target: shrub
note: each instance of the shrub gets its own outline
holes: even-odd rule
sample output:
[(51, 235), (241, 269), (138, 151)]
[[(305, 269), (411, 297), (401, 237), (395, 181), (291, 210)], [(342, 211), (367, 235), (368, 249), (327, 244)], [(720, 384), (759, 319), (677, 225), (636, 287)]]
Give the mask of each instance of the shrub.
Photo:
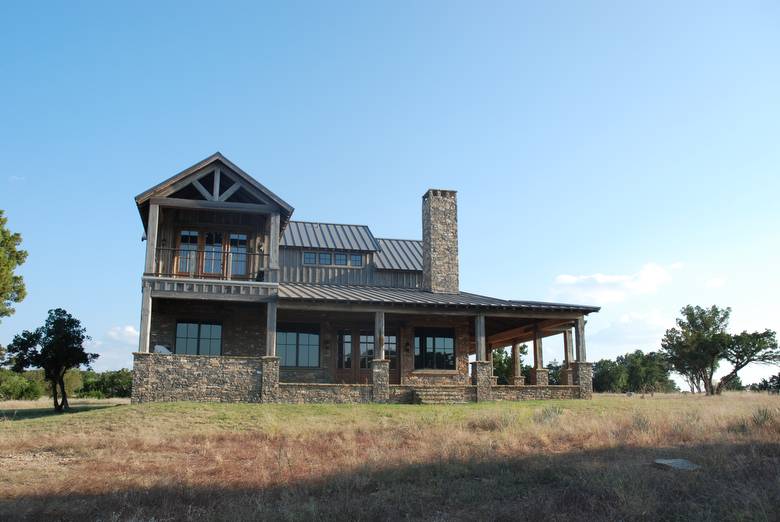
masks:
[(771, 425), (774, 420), (774, 416), (772, 412), (767, 408), (760, 408), (753, 414), (752, 418), (753, 424), (760, 428)]
[(549, 423), (555, 420), (563, 413), (563, 409), (558, 406), (548, 406), (540, 410), (537, 410), (534, 414), (534, 418), (535, 422), (540, 423)]
[(41, 397), (43, 391), (41, 386), (35, 381), (30, 380), (21, 375), (8, 372), (11, 375), (3, 375), (0, 384), (0, 398), (7, 400), (35, 400)]
[(91, 371), (83, 372), (82, 376), (83, 384), (77, 392), (79, 397), (97, 398), (116, 397), (130, 397), (132, 385), (132, 373), (126, 369), (122, 369), (117, 371), (109, 371), (98, 373)]

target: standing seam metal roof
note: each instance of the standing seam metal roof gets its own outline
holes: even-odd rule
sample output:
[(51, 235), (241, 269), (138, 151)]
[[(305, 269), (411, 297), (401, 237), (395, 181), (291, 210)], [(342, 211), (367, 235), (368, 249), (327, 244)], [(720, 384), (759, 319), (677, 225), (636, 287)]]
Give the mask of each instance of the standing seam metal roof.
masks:
[(399, 305), (442, 306), (500, 310), (535, 311), (575, 311), (587, 313), (599, 311), (597, 307), (558, 303), (527, 301), (511, 301), (462, 292), (455, 294), (439, 294), (415, 289), (357, 286), (323, 285), (300, 283), (279, 283), (279, 298), (283, 300), (324, 302)]
[(381, 248), (368, 227), (364, 225), (348, 225), (310, 222), (290, 221), (283, 235), (280, 245), (286, 247), (312, 248), (374, 252)]
[(422, 241), (418, 240), (391, 239), (377, 238), (381, 250), (375, 254), (374, 259), (377, 269), (392, 270), (423, 271), (422, 252)]

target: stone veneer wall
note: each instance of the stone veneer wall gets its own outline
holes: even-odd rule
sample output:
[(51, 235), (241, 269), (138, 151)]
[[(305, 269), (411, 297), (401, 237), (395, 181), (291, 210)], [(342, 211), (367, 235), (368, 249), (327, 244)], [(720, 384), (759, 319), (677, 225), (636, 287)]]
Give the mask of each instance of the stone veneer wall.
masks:
[(423, 197), (422, 208), (423, 268), (423, 275), (422, 288), (431, 292), (455, 294), (459, 292), (458, 232), (456, 191), (429, 189)]
[(222, 356), (265, 356), (265, 341), (266, 305), (258, 303), (200, 301), (177, 299), (154, 299), (152, 305), (152, 314), (150, 336), (150, 351), (153, 351), (155, 345), (162, 345), (173, 351), (175, 342), (177, 321), (197, 321), (218, 323), (223, 325)]
[(261, 386), (260, 358), (248, 357), (200, 357), (181, 355), (169, 355), (149, 353), (134, 353), (132, 402), (198, 401), (209, 402), (259, 402)]
[(547, 399), (572, 399), (579, 398), (580, 394), (579, 387), (575, 386), (507, 386), (503, 385), (491, 387), (491, 395), (493, 400), (511, 400), (515, 401), (524, 400)]
[(373, 385), (357, 384), (313, 384), (279, 383), (279, 402), (286, 403), (367, 403), (372, 401)]

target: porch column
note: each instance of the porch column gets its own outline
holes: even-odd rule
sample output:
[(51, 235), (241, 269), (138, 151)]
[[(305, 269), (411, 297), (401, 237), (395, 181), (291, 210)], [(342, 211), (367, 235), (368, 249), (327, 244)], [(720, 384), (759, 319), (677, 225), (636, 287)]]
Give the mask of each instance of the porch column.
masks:
[(534, 340), (533, 344), (534, 354), (534, 366), (531, 375), (531, 384), (534, 385), (544, 386), (548, 385), (549, 380), (548, 377), (548, 372), (544, 367), (543, 363), (542, 342), (542, 335), (538, 328), (534, 331)]
[(592, 364), (586, 361), (584, 329), (585, 323), (584, 316), (577, 319), (575, 326), (575, 341), (576, 361), (572, 363), (572, 371), (573, 383), (579, 387), (579, 397), (585, 399), (590, 399), (592, 396)]
[(268, 273), (269, 277), (265, 279), (271, 282), (278, 282), (279, 258), (279, 245), (280, 239), (279, 235), (280, 231), (280, 216), (278, 213), (274, 213), (269, 216), (268, 220), (269, 224), (268, 236), (269, 238), (268, 263)]
[(271, 301), (267, 303), (266, 324), (266, 350), (265, 352), (266, 356), (275, 357), (276, 355), (276, 334), (277, 312), (277, 301)]
[(386, 360), (385, 347), (385, 313), (382, 311), (375, 312), (374, 347), (374, 354), (375, 358), (371, 361), (373, 394), (372, 397), (374, 402), (388, 402), (389, 398), (389, 360)]
[(524, 379), (522, 372), (522, 368), (520, 356), (520, 344), (518, 341), (514, 341), (512, 345), (512, 361), (513, 375), (511, 384), (518, 386), (521, 386), (525, 384)]
[(375, 312), (375, 332), (374, 336), (375, 344), (375, 358), (381, 360), (385, 360), (385, 314), (383, 311)]
[(476, 393), (477, 401), (485, 401), (491, 399), (491, 391), (492, 363), (487, 358), (486, 349), (485, 318), (484, 314), (478, 314), (475, 319), (475, 334), (476, 356), (477, 360), (472, 363), (472, 382), (476, 387)]
[(573, 352), (572, 333), (571, 329), (568, 329), (563, 332), (564, 346), (564, 362), (561, 371), (561, 384), (565, 385), (569, 385), (573, 384), (572, 372)]
[(151, 283), (147, 281), (143, 281), (142, 286), (142, 298), (141, 319), (139, 341), (139, 352), (148, 353), (150, 349), (151, 318), (152, 310)]
[(585, 321), (583, 317), (581, 317), (576, 321), (575, 330), (576, 358), (576, 362), (587, 362), (586, 353), (584, 331)]
[(276, 342), (277, 308), (278, 304), (275, 299), (274, 301), (269, 301), (266, 305), (266, 345), (265, 356), (260, 356), (260, 402), (278, 402), (279, 398), (279, 359), (276, 355)]
[(150, 203), (147, 224), (147, 240), (145, 266), (144, 274), (154, 274), (156, 271), (156, 253), (159, 222), (159, 214), (160, 210), (158, 204)]

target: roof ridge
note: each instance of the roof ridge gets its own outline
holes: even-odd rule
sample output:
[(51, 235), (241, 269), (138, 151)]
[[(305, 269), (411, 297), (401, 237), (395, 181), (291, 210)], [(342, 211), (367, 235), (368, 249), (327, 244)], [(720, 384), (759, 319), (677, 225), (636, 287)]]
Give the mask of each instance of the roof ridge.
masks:
[(320, 221), (298, 220), (290, 220), (291, 224), (292, 223), (321, 224), (328, 225), (344, 226), (357, 227), (364, 227), (370, 230), (370, 226), (365, 224), (343, 223), (339, 223)]

